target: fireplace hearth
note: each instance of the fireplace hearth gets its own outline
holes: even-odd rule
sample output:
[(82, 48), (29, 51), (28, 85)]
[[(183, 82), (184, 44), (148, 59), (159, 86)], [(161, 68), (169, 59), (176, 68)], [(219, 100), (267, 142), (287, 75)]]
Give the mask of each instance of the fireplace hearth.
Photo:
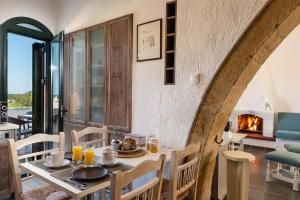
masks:
[(240, 114), (242, 115), (238, 115), (238, 132), (241, 133), (245, 133), (252, 134), (250, 133), (257, 134), (263, 134), (263, 118), (260, 117), (252, 114)]
[[(232, 122), (232, 126), (231, 132), (242, 133), (247, 134), (247, 138), (262, 140), (274, 141), (277, 139), (274, 135), (274, 118), (275, 116), (273, 112), (260, 111), (256, 110), (234, 110), (231, 115), (229, 119), (230, 122)], [(256, 119), (258, 120), (256, 121), (260, 121), (262, 122), (254, 122), (253, 119), (260, 118), (261, 118), (262, 120)], [(249, 122), (251, 122), (252, 121), (252, 123), (250, 123), (250, 127), (252, 126), (253, 128), (248, 128)], [(251, 119), (249, 121), (244, 119), (244, 118), (249, 119)], [(241, 117), (244, 115), (250, 115), (248, 116)], [(257, 125), (261, 123), (261, 126)], [(256, 124), (256, 127), (252, 125)], [(252, 129), (257, 129), (253, 131)]]

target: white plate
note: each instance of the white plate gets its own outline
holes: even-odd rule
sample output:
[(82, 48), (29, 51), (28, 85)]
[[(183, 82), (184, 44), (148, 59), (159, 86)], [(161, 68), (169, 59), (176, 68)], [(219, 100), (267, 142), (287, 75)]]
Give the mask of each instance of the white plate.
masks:
[(137, 151), (141, 149), (140, 145), (139, 147), (138, 145), (135, 149), (131, 150), (114, 150), (111, 145), (110, 149), (119, 153), (132, 153)]
[(53, 168), (57, 168), (66, 166), (70, 164), (70, 160), (64, 159), (63, 163), (58, 165), (55, 165), (50, 161), (45, 162), (44, 165), (47, 167)]
[(96, 162), (103, 166), (106, 167), (104, 166), (111, 167), (119, 163), (118, 159), (115, 159), (114, 158), (113, 163), (103, 163), (103, 161), (101, 157), (98, 162)]

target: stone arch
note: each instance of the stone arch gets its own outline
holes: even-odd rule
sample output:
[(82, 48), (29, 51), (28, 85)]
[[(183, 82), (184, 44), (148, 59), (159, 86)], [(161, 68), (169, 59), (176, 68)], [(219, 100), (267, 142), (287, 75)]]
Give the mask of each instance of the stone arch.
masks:
[(300, 0), (271, 0), (266, 5), (252, 22), (224, 60), (215, 75), (209, 86), (203, 99), (198, 108), (189, 136), (188, 143), (195, 142), (201, 142), (204, 146), (200, 166), (200, 170), (197, 193), (198, 199), (210, 199), (212, 178), (215, 164), (218, 145), (214, 142), (216, 135), (219, 139), (222, 135), (223, 129), (234, 107), (245, 89), (260, 67), (284, 39), (296, 26), (300, 24)]

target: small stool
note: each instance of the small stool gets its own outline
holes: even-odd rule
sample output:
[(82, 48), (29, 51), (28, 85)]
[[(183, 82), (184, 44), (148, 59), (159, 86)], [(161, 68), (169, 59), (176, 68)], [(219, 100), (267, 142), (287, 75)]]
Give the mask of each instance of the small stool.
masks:
[(241, 151), (224, 151), (223, 153), (227, 161), (227, 199), (234, 200), (248, 200), (249, 176), (249, 161), (255, 160), (255, 158), (252, 154)]
[[(273, 178), (278, 179), (283, 181), (288, 182), (293, 184), (293, 190), (298, 191), (299, 191), (300, 175), (299, 177), (300, 159), (300, 154), (292, 152), (284, 151), (274, 151), (269, 153), (265, 154), (265, 159), (268, 160), (267, 166), (266, 179), (267, 182), (271, 182), (272, 177)], [(283, 172), (285, 172), (288, 174), (292, 173), (290, 171), (282, 168), (283, 164), (288, 166), (293, 167), (293, 173), (292, 171), (293, 178), (291, 178), (287, 176), (285, 176)], [(273, 170), (270, 169), (270, 165), (269, 161), (272, 161), (277, 163), (277, 168)]]

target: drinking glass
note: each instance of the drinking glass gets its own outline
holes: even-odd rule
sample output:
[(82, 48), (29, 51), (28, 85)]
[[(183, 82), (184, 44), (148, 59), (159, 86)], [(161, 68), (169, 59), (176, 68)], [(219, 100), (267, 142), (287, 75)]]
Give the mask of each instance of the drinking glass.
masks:
[(88, 166), (92, 166), (94, 163), (95, 159), (95, 155), (94, 151), (95, 147), (90, 145), (86, 145), (85, 147), (84, 154), (84, 164)]
[(82, 144), (75, 144), (72, 148), (72, 161), (73, 161), (77, 163), (81, 163), (82, 162), (82, 158), (83, 148)]

